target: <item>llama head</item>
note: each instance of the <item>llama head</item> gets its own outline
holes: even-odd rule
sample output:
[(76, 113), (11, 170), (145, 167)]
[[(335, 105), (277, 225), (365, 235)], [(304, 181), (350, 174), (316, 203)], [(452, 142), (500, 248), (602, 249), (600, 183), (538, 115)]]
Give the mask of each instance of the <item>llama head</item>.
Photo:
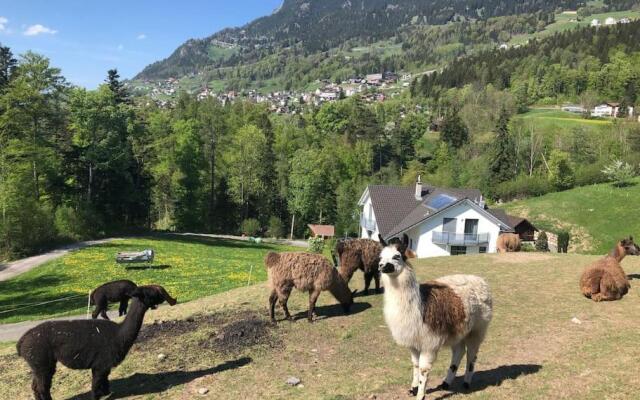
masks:
[(623, 248), (626, 255), (636, 255), (636, 256), (640, 255), (640, 247), (636, 244), (635, 244), (632, 236), (629, 236), (629, 238), (622, 239), (620, 242), (620, 246)]
[(171, 297), (163, 287), (158, 285), (147, 285), (145, 286), (139, 286), (132, 292), (131, 296), (139, 300), (149, 308), (156, 309), (158, 305), (166, 301), (172, 306), (176, 304), (177, 300)]
[(404, 268), (408, 266), (407, 259), (412, 257), (415, 254), (408, 248), (409, 240), (408, 236), (404, 233), (402, 240), (395, 238), (390, 240), (388, 243), (379, 234), (379, 240), (383, 247), (380, 255), (379, 272), (390, 275), (398, 275)]

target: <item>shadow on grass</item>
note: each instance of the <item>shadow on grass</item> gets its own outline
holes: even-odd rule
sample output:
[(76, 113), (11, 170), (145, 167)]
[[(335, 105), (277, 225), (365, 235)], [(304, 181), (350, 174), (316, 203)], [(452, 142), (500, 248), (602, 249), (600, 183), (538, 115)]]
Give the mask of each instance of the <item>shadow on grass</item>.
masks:
[(382, 295), (384, 292), (384, 288), (381, 287), (379, 293), (376, 292), (375, 289), (370, 289), (366, 292), (362, 289), (363, 290), (359, 290), (354, 294), (354, 298), (361, 297), (366, 297), (371, 296)]
[(628, 274), (627, 276), (629, 280), (640, 279), (640, 274)]
[(246, 241), (227, 239), (209, 237), (185, 235), (169, 234), (163, 234), (165, 235), (149, 237), (155, 240), (171, 242), (178, 242), (190, 244), (201, 244), (210, 246), (241, 249), (249, 249), (272, 250), (278, 245), (276, 245), (263, 242), (259, 244)]
[[(493, 386), (500, 386), (505, 380), (513, 380), (525, 375), (535, 374), (541, 370), (543, 366), (536, 364), (516, 364), (502, 366), (489, 370), (483, 370), (475, 372), (470, 390), (463, 390), (463, 376), (457, 376), (452, 386), (455, 390), (459, 388), (460, 393), (467, 393), (485, 390), (487, 388)], [(458, 391), (450, 391), (447, 393), (435, 399), (439, 400), (449, 398), (459, 393)], [(442, 390), (440, 388), (428, 389), (428, 394)]]
[[(226, 362), (215, 367), (196, 371), (176, 371), (152, 374), (137, 373), (126, 378), (118, 379), (111, 381), (111, 387), (112, 395), (107, 399), (116, 399), (134, 396), (141, 396), (163, 392), (175, 386), (185, 384), (202, 377), (238, 368), (249, 364), (253, 360), (247, 356), (236, 360)], [(67, 399), (68, 400), (87, 400), (91, 399), (91, 393), (87, 392)]]
[(171, 265), (140, 265), (134, 266), (130, 265), (125, 267), (126, 270), (163, 270), (171, 268)]
[[(351, 307), (349, 313), (345, 313), (341, 305), (339, 304), (320, 306), (315, 306), (315, 313), (318, 319), (325, 319), (339, 316), (348, 315), (354, 315), (362, 312), (372, 307), (370, 303), (363, 302), (361, 303), (354, 303)], [(306, 319), (308, 314), (308, 310), (304, 310), (306, 311), (299, 312), (293, 315), (294, 320)]]

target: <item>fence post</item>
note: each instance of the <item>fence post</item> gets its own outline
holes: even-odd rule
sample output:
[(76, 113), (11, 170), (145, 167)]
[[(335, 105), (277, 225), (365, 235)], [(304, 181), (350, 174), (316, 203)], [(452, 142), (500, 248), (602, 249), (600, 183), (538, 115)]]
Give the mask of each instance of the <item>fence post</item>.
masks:
[(247, 286), (249, 286), (252, 274), (253, 265), (251, 265), (250, 268), (249, 278), (248, 279)]
[(89, 319), (90, 309), (91, 293), (92, 291), (90, 290), (88, 295), (87, 306), (87, 310), (86, 319)]

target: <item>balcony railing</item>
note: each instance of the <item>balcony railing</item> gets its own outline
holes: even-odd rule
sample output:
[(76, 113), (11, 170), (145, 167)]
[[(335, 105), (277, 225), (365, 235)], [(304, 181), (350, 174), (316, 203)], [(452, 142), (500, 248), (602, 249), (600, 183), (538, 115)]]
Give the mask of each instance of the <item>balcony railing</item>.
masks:
[(365, 230), (372, 231), (372, 232), (376, 230), (376, 223), (374, 220), (366, 218), (363, 214), (361, 214), (360, 219), (360, 226), (364, 228)]
[(440, 232), (433, 232), (432, 240), (434, 244), (448, 245), (465, 246), (482, 245), (486, 245), (489, 243), (490, 233), (470, 234), (462, 233)]

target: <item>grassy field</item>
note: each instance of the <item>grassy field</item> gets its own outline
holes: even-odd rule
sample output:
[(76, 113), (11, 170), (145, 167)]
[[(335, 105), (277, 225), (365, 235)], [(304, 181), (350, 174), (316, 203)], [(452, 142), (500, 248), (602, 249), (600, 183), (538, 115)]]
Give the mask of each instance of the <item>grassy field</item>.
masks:
[[(290, 301), (290, 310), (300, 318), (294, 323), (282, 322), (258, 335), (237, 335), (233, 346), (221, 347), (230, 328), (249, 318), (266, 321), (268, 290), (263, 284), (233, 290), (171, 308), (166, 306), (149, 313), (139, 339), (122, 365), (112, 371), (112, 398), (185, 399), (200, 397), (197, 393), (200, 388), (209, 389), (209, 394), (201, 398), (230, 399), (363, 399), (405, 399), (410, 382), (411, 366), (408, 351), (394, 344), (382, 317), (381, 296), (357, 296), (353, 312), (346, 317), (326, 292), (320, 296), (317, 322), (309, 325), (304, 318), (308, 295), (295, 292)], [(640, 302), (637, 279), (632, 280), (632, 291), (622, 301), (596, 304), (582, 297), (576, 284), (582, 269), (597, 257), (591, 256), (520, 253), (516, 254), (440, 258), (416, 261), (416, 268), (421, 281), (452, 273), (473, 273), (485, 277), (492, 288), (494, 299), (494, 318), (486, 340), (480, 350), (474, 383), (470, 392), (462, 392), (461, 377), (457, 380), (451, 392), (433, 391), (427, 398), (509, 399), (636, 399), (640, 384), (637, 378), (637, 361), (640, 357), (640, 348), (637, 344), (640, 321), (636, 316)], [(0, 393), (7, 399), (30, 399), (30, 375), (24, 362), (16, 356), (14, 344), (0, 345)], [(87, 399), (91, 373), (59, 367), (53, 383), (53, 397), (59, 399)], [(450, 351), (443, 349), (436, 362), (428, 386), (432, 389), (441, 382), (449, 363)], [(640, 268), (640, 258), (629, 258), (623, 261), (626, 272), (637, 278)], [(301, 379), (303, 387), (290, 387), (284, 383), (290, 375)], [(363, 286), (359, 272), (351, 283), (352, 288)], [(571, 321), (573, 317), (580, 319), (580, 325)], [(160, 352), (168, 357), (159, 362)], [(153, 320), (164, 320), (163, 324), (153, 324)]]
[[(86, 311), (88, 292), (103, 283), (118, 279), (129, 279), (139, 284), (161, 283), (182, 301), (187, 301), (246, 285), (250, 282), (266, 281), (266, 272), (263, 266), (263, 258), (267, 251), (293, 249), (270, 244), (251, 244), (247, 242), (178, 236), (119, 240), (74, 252), (62, 258), (52, 261), (8, 281), (0, 282), (0, 324), (56, 316), (82, 313)], [(157, 253), (153, 265), (135, 264), (126, 266), (115, 263), (114, 259), (116, 252), (138, 250), (152, 248)], [(52, 303), (37, 307), (30, 307), (11, 312), (5, 312), (28, 304), (46, 302), (79, 295), (71, 300)]]
[(615, 187), (610, 184), (604, 184), (582, 187), (562, 192), (548, 194), (540, 197), (507, 203), (504, 207), (510, 213), (528, 218), (541, 229), (566, 229), (570, 231), (573, 237), (570, 250), (598, 254), (603, 254), (612, 248), (616, 241), (629, 234), (640, 237), (640, 219), (631, 216), (632, 210), (640, 197), (640, 179), (635, 179), (632, 185), (621, 188)]

